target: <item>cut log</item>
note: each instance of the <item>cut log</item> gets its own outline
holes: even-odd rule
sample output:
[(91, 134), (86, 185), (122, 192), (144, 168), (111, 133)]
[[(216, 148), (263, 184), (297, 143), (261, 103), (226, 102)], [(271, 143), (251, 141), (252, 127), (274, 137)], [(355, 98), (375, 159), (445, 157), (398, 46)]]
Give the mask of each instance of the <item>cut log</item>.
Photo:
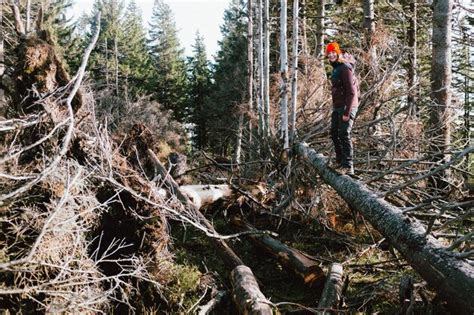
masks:
[[(275, 258), (284, 266), (289, 269), (302, 278), (305, 284), (312, 286), (317, 283), (322, 283), (324, 280), (324, 272), (318, 265), (317, 261), (310, 258), (299, 250), (294, 249), (275, 239), (268, 235), (262, 234), (249, 234), (248, 236), (255, 244), (263, 249), (271, 256)], [(233, 218), (232, 224), (242, 229), (250, 231), (255, 230), (251, 225), (237, 218)]]
[(298, 144), (295, 149), (298, 155), (307, 159), (318, 172), (323, 180), (334, 188), (341, 197), (352, 207), (357, 210), (386, 238), (397, 248), (411, 266), (447, 301), (455, 308), (457, 313), (465, 313), (470, 314), (474, 313), (474, 300), (471, 295), (474, 290), (474, 267), (462, 260), (457, 258), (443, 247), (441, 243), (430, 235), (426, 236), (426, 231), (418, 220), (408, 217), (402, 213), (401, 209), (397, 208), (378, 196), (363, 184), (347, 176), (342, 176), (327, 167), (327, 158), (311, 149), (306, 144)]
[[(343, 281), (342, 283), (343, 270), (343, 266), (337, 263), (333, 263), (330, 267), (326, 281), (320, 300), (318, 304), (318, 309), (331, 309), (338, 308), (341, 300), (342, 294), (342, 289)], [(322, 311), (318, 314), (326, 314), (326, 311)]]
[(257, 314), (268, 315), (272, 315), (272, 309), (269, 302), (261, 292), (257, 282), (250, 268), (243, 265), (235, 268), (231, 274), (231, 280), (233, 288), (233, 299), (238, 309), (240, 314), (257, 315)]
[(211, 204), (218, 200), (222, 198), (229, 197), (232, 195), (232, 190), (229, 185), (184, 185), (179, 187), (182, 193), (183, 193), (192, 201), (195, 206), (199, 209), (204, 206)]

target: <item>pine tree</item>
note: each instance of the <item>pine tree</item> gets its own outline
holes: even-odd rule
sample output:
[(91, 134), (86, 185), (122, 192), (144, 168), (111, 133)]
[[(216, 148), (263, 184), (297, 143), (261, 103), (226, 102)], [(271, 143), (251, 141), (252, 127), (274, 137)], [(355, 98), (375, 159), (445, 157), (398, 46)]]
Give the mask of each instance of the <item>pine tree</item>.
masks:
[(206, 103), (211, 92), (211, 74), (205, 46), (203, 41), (203, 37), (197, 32), (194, 45), (193, 46), (193, 56), (189, 58), (188, 62), (189, 76), (189, 114), (190, 120), (194, 125), (194, 130), (193, 143), (197, 148), (202, 149), (206, 147), (209, 121), (208, 118), (208, 108), (206, 107)]
[(247, 84), (247, 42), (246, 33), (247, 29), (246, 20), (247, 14), (242, 0), (234, 0), (224, 14), (224, 23), (221, 29), (223, 38), (219, 43), (220, 48), (216, 57), (216, 62), (214, 70), (214, 83), (209, 114), (211, 122), (209, 134), (209, 142), (211, 147), (220, 154), (227, 155), (233, 146), (237, 128), (238, 116), (238, 105), (245, 103)]
[(96, 88), (100, 90), (106, 88), (113, 90), (117, 96), (121, 93), (120, 84), (120, 77), (124, 77), (120, 72), (119, 55), (123, 47), (122, 45), (126, 45), (124, 38), (123, 26), (124, 6), (122, 1), (118, 0), (103, 0), (105, 1), (95, 0), (93, 11), (88, 17), (91, 31), (95, 30), (94, 18), (99, 10), (101, 13), (101, 32), (96, 46), (90, 58), (90, 67), (92, 75), (96, 83)]
[(155, 67), (153, 77), (150, 81), (150, 88), (153, 92), (156, 99), (166, 109), (173, 110), (174, 118), (181, 122), (186, 121), (186, 106), (187, 100), (186, 96), (187, 82), (187, 77), (185, 60), (183, 55), (184, 51), (180, 46), (173, 14), (169, 6), (162, 0), (155, 0), (150, 25), (150, 32), (149, 32), (151, 56)]
[(146, 83), (149, 81), (153, 71), (150, 57), (147, 50), (146, 36), (141, 13), (134, 0), (132, 0), (129, 4), (125, 13), (124, 22), (124, 28), (126, 31), (124, 35), (124, 43), (126, 43), (121, 50), (121, 60), (120, 67), (124, 77), (125, 88), (127, 92), (133, 96), (135, 96), (140, 93), (147, 92), (146, 87)]

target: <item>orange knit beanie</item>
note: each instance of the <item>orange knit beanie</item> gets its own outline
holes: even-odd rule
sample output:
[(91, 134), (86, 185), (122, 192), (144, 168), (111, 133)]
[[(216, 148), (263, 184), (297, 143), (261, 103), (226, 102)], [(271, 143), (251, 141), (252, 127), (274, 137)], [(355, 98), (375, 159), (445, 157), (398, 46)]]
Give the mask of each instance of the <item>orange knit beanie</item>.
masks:
[(338, 55), (341, 54), (341, 50), (337, 42), (330, 42), (326, 47), (326, 55), (327, 55), (331, 52), (335, 51)]

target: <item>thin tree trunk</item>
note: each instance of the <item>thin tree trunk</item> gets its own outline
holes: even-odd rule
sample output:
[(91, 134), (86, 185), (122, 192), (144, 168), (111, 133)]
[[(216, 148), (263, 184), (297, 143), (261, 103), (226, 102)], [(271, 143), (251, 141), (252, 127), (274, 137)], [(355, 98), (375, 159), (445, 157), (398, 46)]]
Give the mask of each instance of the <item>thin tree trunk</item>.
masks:
[(474, 313), (474, 299), (471, 298), (474, 291), (474, 267), (462, 260), (457, 258), (450, 252), (446, 250), (444, 245), (430, 235), (426, 235), (426, 231), (418, 220), (403, 215), (401, 210), (385, 201), (361, 183), (346, 176), (342, 176), (327, 167), (327, 158), (304, 145), (300, 143), (297, 147), (297, 154), (307, 159), (316, 170), (324, 181), (335, 189), (340, 196), (353, 208), (361, 212), (364, 216), (404, 257), (411, 266), (435, 289), (447, 300), (458, 313)]
[[(248, 58), (247, 62), (248, 68), (248, 104), (249, 116), (251, 116), (253, 112), (254, 108), (253, 103), (253, 79), (254, 81), (253, 74), (254, 71), (253, 66), (254, 62), (253, 53), (253, 5), (252, 0), (248, 0), (248, 30), (247, 39), (248, 51), (247, 49), (248, 54)], [(249, 138), (249, 146), (252, 142), (252, 120), (248, 118)]]
[(264, 120), (265, 119), (264, 114), (264, 55), (263, 40), (264, 42), (263, 33), (263, 13), (262, 0), (257, 0), (257, 5), (258, 27), (258, 53), (257, 57), (258, 69), (258, 106), (259, 128), (259, 135), (263, 138), (266, 134), (266, 132)]
[(376, 56), (376, 48), (373, 44), (372, 38), (375, 31), (375, 21), (374, 4), (374, 0), (363, 0), (364, 23), (364, 27), (366, 31), (366, 42), (368, 49), (370, 53), (370, 62), (373, 71), (377, 71)]
[(297, 96), (298, 64), (298, 56), (299, 52), (298, 48), (299, 36), (299, 0), (294, 0), (293, 5), (293, 31), (292, 50), (293, 54), (292, 73), (292, 79), (291, 102), (291, 111), (290, 113), (291, 131), (290, 137), (292, 144), (296, 135), (296, 118)]
[(408, 95), (407, 99), (409, 108), (409, 115), (416, 116), (418, 111), (416, 104), (418, 94), (417, 79), (417, 43), (416, 39), (417, 33), (417, 0), (410, 0), (409, 7), (409, 26), (407, 33), (408, 39), (408, 76), (407, 80), (408, 86)]
[(289, 149), (288, 124), (288, 65), (287, 32), (287, 0), (280, 0), (280, 77), (281, 75), (280, 84), (280, 108), (281, 120), (280, 124), (281, 134), (281, 138), (283, 138), (283, 149), (285, 150)]
[(266, 137), (271, 137), (271, 124), (270, 91), (270, 44), (269, 21), (269, 0), (264, 0), (264, 15), (263, 19), (264, 21), (263, 25), (264, 39), (264, 75), (263, 79), (264, 83), (264, 105), (265, 127)]
[[(316, 45), (315, 54), (316, 58), (320, 58), (325, 55), (324, 54), (324, 36), (325, 26), (324, 22), (325, 14), (325, 0), (318, 0), (316, 6), (317, 10), (316, 25), (317, 30), (316, 39)], [(321, 63), (324, 68), (324, 64), (322, 61)]]
[(115, 85), (116, 95), (118, 98), (119, 94), (119, 71), (118, 52), (118, 43), (117, 36), (115, 36), (114, 39), (114, 45), (115, 63)]
[[(306, 0), (302, 0), (302, 6), (301, 4), (302, 14), (302, 49), (303, 57), (305, 61), (306, 65), (307, 62), (309, 53), (308, 52), (307, 28), (307, 19), (306, 14), (307, 16)], [(308, 73), (307, 70), (308, 67), (305, 65), (304, 70), (305, 75), (306, 77)]]
[[(431, 141), (432, 151), (437, 152), (447, 152), (451, 143), (451, 130), (450, 125), (452, 117), (451, 102), (451, 81), (452, 77), (451, 68), (451, 24), (453, 0), (435, 0), (433, 3), (433, 16), (432, 59), (431, 80), (432, 84), (431, 89), (431, 97), (433, 104), (431, 107), (430, 123), (432, 131), (431, 134)], [(441, 172), (435, 180), (442, 185), (442, 180), (449, 176), (449, 171)], [(444, 154), (434, 162), (445, 162), (449, 161), (449, 154)]]
[(15, 26), (17, 33), (21, 34), (25, 34), (25, 27), (21, 18), (21, 15), (19, 10), (18, 3), (20, 1), (15, 0), (15, 2), (11, 3), (11, 6), (14, 17), (15, 22)]
[(106, 85), (108, 89), (110, 83), (109, 81), (108, 64), (108, 43), (106, 38), (104, 38), (105, 50), (105, 69)]
[(31, 30), (30, 28), (31, 22), (31, 0), (27, 0), (26, 5), (26, 27), (25, 31), (27, 35)]
[(234, 156), (234, 163), (236, 164), (240, 164), (241, 162), (242, 141), (243, 133), (243, 129), (244, 115), (243, 113), (239, 113), (239, 115), (237, 131), (236, 146)]

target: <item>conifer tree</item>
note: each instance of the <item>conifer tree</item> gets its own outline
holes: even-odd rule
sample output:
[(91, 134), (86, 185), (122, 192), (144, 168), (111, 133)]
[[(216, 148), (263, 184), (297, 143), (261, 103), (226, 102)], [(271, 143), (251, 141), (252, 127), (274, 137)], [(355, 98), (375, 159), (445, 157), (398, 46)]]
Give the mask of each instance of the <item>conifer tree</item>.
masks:
[(147, 49), (146, 36), (141, 13), (134, 0), (132, 0), (127, 7), (124, 18), (124, 28), (126, 31), (124, 34), (124, 42), (127, 45), (123, 45), (121, 57), (122, 61), (120, 66), (124, 76), (125, 89), (133, 96), (136, 96), (136, 94), (146, 92), (146, 85), (152, 74), (152, 64)]
[(105, 0), (103, 1), (98, 0), (94, 3), (93, 12), (88, 17), (92, 32), (95, 28), (93, 17), (96, 16), (97, 12), (101, 10), (101, 32), (96, 46), (90, 58), (90, 67), (92, 75), (96, 83), (96, 88), (101, 89), (108, 88), (113, 89), (118, 96), (121, 91), (120, 86), (119, 55), (122, 49), (122, 45), (125, 45), (123, 27), (124, 6), (122, 1), (118, 0)]
[(193, 143), (197, 148), (202, 149), (206, 147), (207, 141), (207, 135), (209, 122), (207, 117), (208, 111), (206, 107), (206, 103), (211, 92), (211, 74), (209, 64), (207, 57), (205, 45), (203, 41), (203, 37), (197, 32), (193, 49), (193, 56), (189, 58), (188, 62), (189, 74), (189, 114), (190, 120), (194, 125), (194, 132)]
[(150, 25), (150, 29), (149, 33), (151, 56), (154, 66), (154, 72), (153, 77), (150, 81), (150, 87), (157, 101), (162, 104), (165, 108), (173, 111), (174, 118), (181, 122), (186, 121), (186, 106), (187, 100), (186, 96), (187, 82), (187, 77), (185, 60), (183, 55), (184, 51), (180, 46), (173, 14), (169, 6), (162, 0), (155, 0)]
[(241, 0), (233, 0), (229, 7), (224, 14), (224, 23), (221, 29), (223, 38), (219, 43), (220, 48), (216, 57), (216, 62), (214, 70), (214, 78), (215, 82), (211, 98), (212, 102), (212, 107), (209, 112), (211, 122), (209, 136), (210, 134), (209, 142), (212, 148), (220, 154), (227, 155), (235, 143), (234, 139), (236, 134), (238, 118), (237, 107), (245, 102), (247, 86), (247, 46), (246, 29), (247, 31), (245, 6)]

